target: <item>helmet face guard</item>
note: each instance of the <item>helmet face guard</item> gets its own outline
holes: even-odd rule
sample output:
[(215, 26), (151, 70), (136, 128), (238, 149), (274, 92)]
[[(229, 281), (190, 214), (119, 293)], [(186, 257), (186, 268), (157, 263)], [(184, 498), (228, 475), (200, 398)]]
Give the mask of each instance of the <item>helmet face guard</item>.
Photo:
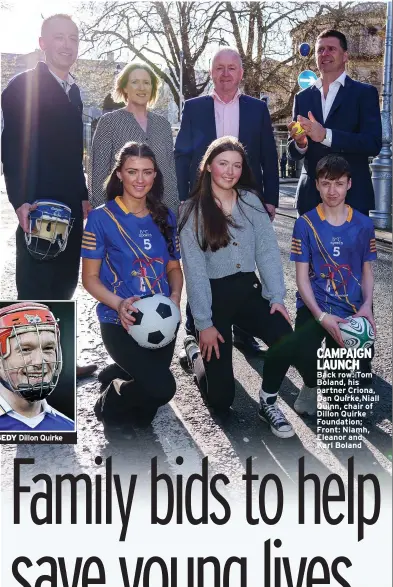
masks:
[(42, 400), (49, 396), (57, 385), (62, 366), (62, 356), (60, 342), (60, 333), (58, 323), (49, 308), (42, 304), (27, 302), (21, 302), (0, 309), (0, 381), (4, 387), (30, 402)]
[(71, 216), (71, 209), (62, 203), (54, 200), (38, 200), (34, 202), (38, 207), (29, 213), (29, 228), (28, 233), (25, 233), (25, 240), (28, 251), (35, 258), (39, 260), (49, 260), (54, 258), (65, 250), (72, 225), (74, 220)]

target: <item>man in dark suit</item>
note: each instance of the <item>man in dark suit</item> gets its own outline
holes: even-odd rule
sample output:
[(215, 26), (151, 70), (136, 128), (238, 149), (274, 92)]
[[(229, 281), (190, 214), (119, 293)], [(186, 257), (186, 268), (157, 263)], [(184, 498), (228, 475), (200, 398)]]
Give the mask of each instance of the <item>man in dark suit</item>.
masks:
[[(83, 129), (82, 114), (83, 108), (79, 89), (69, 71), (77, 57), (79, 40), (78, 28), (68, 15), (58, 14), (43, 20), (39, 45), (45, 53), (46, 62), (39, 62), (35, 69), (21, 73), (12, 79), (2, 94), (2, 104), (4, 127), (2, 135), (2, 159), (8, 197), (16, 212), (19, 224), (16, 234), (16, 282), (19, 300), (56, 300), (69, 299), (73, 296), (78, 280), (83, 221), (90, 209), (82, 162), (83, 154)], [(57, 200), (69, 207), (74, 220), (65, 250), (53, 259), (43, 261), (33, 258), (27, 249), (24, 234), (29, 231), (29, 216), (33, 203), (37, 199)], [(91, 366), (90, 372), (96, 370)], [(80, 375), (86, 374), (79, 370)]]
[(269, 112), (265, 102), (240, 93), (239, 86), (243, 76), (243, 71), (240, 55), (233, 49), (226, 48), (217, 52), (212, 61), (211, 72), (214, 88), (212, 95), (190, 99), (185, 102), (180, 129), (176, 140), (175, 149), (176, 168), (180, 201), (186, 201), (196, 181), (199, 164), (209, 144), (217, 138), (228, 135), (236, 136), (245, 147), (250, 165), (260, 192), (270, 212), (273, 216), (278, 205), (279, 185), (277, 152)]
[[(199, 164), (209, 144), (217, 138), (229, 135), (237, 137), (246, 149), (248, 160), (261, 195), (273, 219), (278, 202), (279, 191), (278, 158), (269, 112), (265, 102), (240, 93), (239, 86), (243, 76), (242, 62), (239, 54), (235, 49), (226, 48), (218, 51), (212, 59), (211, 72), (214, 88), (211, 95), (190, 99), (185, 102), (180, 129), (175, 146), (175, 158), (180, 202), (187, 200), (196, 181)], [(259, 346), (254, 339), (234, 328), (235, 337), (234, 342), (237, 346), (251, 350), (259, 351)], [(187, 306), (187, 315), (186, 330), (190, 333), (195, 333), (191, 314)]]
[[(347, 42), (344, 34), (335, 30), (325, 30), (318, 36), (315, 49), (317, 65), (321, 76), (314, 85), (298, 93), (295, 97), (293, 111), (293, 122), (289, 125), (290, 137), (287, 150), (291, 160), (298, 160), (305, 158), (297, 189), (296, 206), (300, 215), (316, 207), (321, 201), (315, 184), (315, 170), (319, 159), (331, 153), (337, 153), (344, 157), (350, 165), (352, 178), (352, 186), (347, 195), (347, 204), (367, 215), (375, 206), (374, 194), (369, 167), (368, 158), (379, 153), (382, 146), (382, 134), (378, 92), (374, 86), (353, 80), (345, 72), (345, 64), (348, 60)], [(296, 121), (300, 123), (303, 132), (297, 132)]]

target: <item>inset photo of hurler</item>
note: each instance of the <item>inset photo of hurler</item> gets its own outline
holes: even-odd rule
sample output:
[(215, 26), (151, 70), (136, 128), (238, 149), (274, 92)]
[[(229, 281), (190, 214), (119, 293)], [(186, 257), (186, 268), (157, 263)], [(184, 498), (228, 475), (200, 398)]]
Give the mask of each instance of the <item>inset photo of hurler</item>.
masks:
[(75, 333), (75, 303), (68, 301), (57, 302), (4, 301), (0, 303), (0, 443), (76, 443)]

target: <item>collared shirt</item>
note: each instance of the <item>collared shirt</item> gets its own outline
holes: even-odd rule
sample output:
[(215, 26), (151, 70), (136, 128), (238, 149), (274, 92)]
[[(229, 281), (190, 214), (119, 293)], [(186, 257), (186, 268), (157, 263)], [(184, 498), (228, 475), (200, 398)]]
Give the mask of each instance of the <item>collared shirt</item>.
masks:
[(241, 94), (240, 90), (238, 90), (232, 100), (226, 103), (221, 99), (215, 90), (211, 94), (214, 100), (214, 108), (217, 139), (223, 136), (232, 136), (238, 139), (239, 135), (239, 98)]
[[(344, 71), (340, 76), (329, 85), (328, 92), (325, 99), (323, 88), (322, 78), (318, 78), (314, 83), (315, 87), (319, 89), (321, 94), (321, 101), (323, 117), (323, 120), (325, 123), (328, 116), (334, 101), (341, 86), (345, 85), (346, 72)], [(326, 138), (320, 143), (330, 148), (332, 144), (332, 130), (328, 128), (326, 130)], [(303, 148), (298, 147), (296, 143), (295, 144), (300, 153), (304, 153), (307, 151), (307, 147)]]
[(41, 400), (41, 412), (35, 416), (31, 417), (24, 416), (13, 410), (6, 400), (0, 394), (0, 431), (26, 431), (30, 430), (51, 431), (70, 431), (74, 430), (74, 422), (49, 405), (45, 400)]
[(34, 428), (44, 419), (46, 411), (51, 411), (50, 407), (45, 400), (42, 401), (41, 406), (41, 412), (35, 416), (31, 417), (27, 417), (20, 414), (14, 410), (12, 408), (0, 394), (0, 415), (6, 414), (24, 423), (28, 423), (31, 428)]
[(341, 86), (345, 85), (346, 72), (344, 71), (340, 76), (329, 85), (328, 92), (325, 100), (322, 78), (318, 78), (314, 83), (315, 87), (319, 89), (321, 94), (322, 107), (323, 117), (324, 123), (328, 116), (331, 109), (332, 105)]
[(73, 77), (69, 72), (66, 80), (64, 80), (58, 76), (48, 67), (49, 71), (58, 82), (61, 86), (67, 95), (67, 97), (72, 86), (75, 82)]
[[(124, 299), (134, 296), (142, 297), (156, 293), (161, 293), (169, 297), (170, 289), (166, 268), (169, 261), (180, 259), (180, 249), (179, 240), (176, 233), (176, 219), (173, 212), (168, 213), (168, 223), (173, 229), (172, 239), (173, 247), (173, 254), (169, 253), (167, 244), (159, 228), (150, 214), (140, 218), (130, 213), (124, 204), (122, 198), (118, 196), (106, 204), (92, 211), (89, 215), (83, 236), (81, 254), (83, 258), (96, 259), (102, 260), (99, 277), (101, 281), (107, 289)], [(101, 323), (109, 323), (120, 324), (118, 313), (107, 305), (99, 303), (97, 307), (97, 315)]]

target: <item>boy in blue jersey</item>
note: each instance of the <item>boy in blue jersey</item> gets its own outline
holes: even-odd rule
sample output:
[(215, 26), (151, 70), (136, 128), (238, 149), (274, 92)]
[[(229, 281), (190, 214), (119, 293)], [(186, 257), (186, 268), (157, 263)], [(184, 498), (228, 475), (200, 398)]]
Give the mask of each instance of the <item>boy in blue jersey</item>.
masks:
[(55, 388), (61, 371), (62, 363), (59, 328), (57, 321), (46, 305), (32, 302), (23, 302), (4, 307), (0, 310), (0, 431), (27, 432), (54, 432), (67, 431), (71, 432), (75, 430), (74, 422), (50, 406), (45, 399)]
[[(344, 347), (339, 324), (349, 316), (365, 316), (376, 331), (372, 308), (373, 288), (374, 282), (371, 262), (376, 259), (376, 245), (374, 227), (371, 219), (345, 204), (346, 195), (351, 186), (351, 177), (349, 165), (345, 159), (336, 155), (328, 155), (319, 161), (316, 168), (316, 185), (321, 197), (322, 203), (296, 220), (293, 233), (290, 259), (296, 262), (297, 300), (297, 312), (294, 338), (298, 352), (296, 364), (304, 379), (304, 385), (295, 403), (295, 410), (301, 414), (315, 414), (317, 407), (317, 350), (325, 338), (327, 347)], [(369, 361), (361, 360), (361, 371), (370, 371)]]
[(128, 333), (129, 326), (136, 320), (130, 313), (139, 312), (132, 304), (139, 298), (158, 293), (169, 297), (179, 307), (183, 279), (180, 264), (180, 249), (176, 229), (176, 218), (163, 203), (163, 186), (162, 175), (157, 166), (155, 155), (147, 145), (128, 142), (117, 155), (116, 163), (106, 186), (108, 203), (90, 212), (83, 237), (82, 248), (83, 265), (82, 278), (84, 287), (98, 301), (97, 312), (104, 345), (115, 363), (102, 371), (99, 376), (103, 390), (95, 406), (95, 415), (106, 425), (121, 426), (150, 424), (158, 408), (170, 401), (176, 390), (176, 385), (170, 366), (174, 351), (175, 341), (161, 348), (153, 350), (139, 346)]

